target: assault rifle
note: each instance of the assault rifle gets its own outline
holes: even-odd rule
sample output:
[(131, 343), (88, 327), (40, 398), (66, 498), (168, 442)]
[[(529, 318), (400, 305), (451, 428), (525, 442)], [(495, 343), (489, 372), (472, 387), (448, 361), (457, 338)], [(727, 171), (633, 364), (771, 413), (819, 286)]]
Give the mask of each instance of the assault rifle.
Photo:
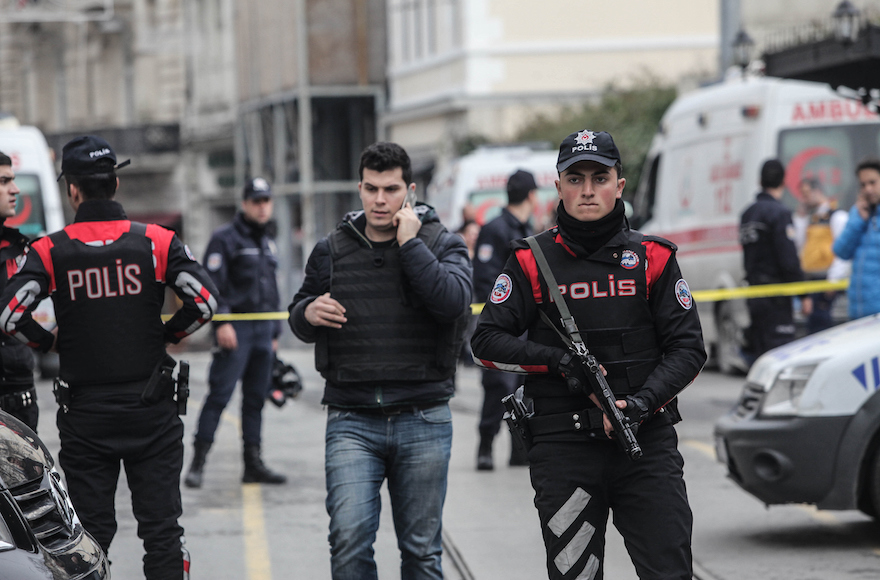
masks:
[(623, 449), (632, 460), (638, 460), (642, 455), (642, 451), (628, 420), (620, 408), (616, 406), (616, 399), (602, 372), (596, 357), (589, 352), (582, 341), (572, 341), (570, 348), (583, 367), (589, 379), (590, 385), (583, 385), (580, 381), (576, 381), (586, 395), (595, 394), (605, 414), (610, 420), (615, 437)]

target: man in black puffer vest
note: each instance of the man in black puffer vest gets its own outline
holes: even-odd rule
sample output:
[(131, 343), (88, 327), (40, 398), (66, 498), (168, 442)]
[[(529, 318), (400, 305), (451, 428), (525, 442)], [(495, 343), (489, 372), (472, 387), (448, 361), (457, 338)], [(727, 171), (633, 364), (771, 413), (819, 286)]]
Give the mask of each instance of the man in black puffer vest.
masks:
[(323, 403), (328, 406), (325, 453), (327, 507), (330, 518), (331, 567), (333, 580), (367, 580), (377, 578), (372, 546), (379, 523), (380, 487), (386, 477), (401, 555), (401, 578), (441, 578), (441, 523), (452, 437), (451, 416), (448, 403), (454, 392), (454, 376), (472, 293), (471, 266), (464, 240), (442, 227), (432, 207), (415, 202), (410, 161), (404, 149), (393, 143), (376, 143), (362, 152), (358, 188), (364, 210), (347, 214), (336, 230), (317, 244), (306, 265), (306, 277), (290, 308), (290, 327), (301, 340), (315, 343), (316, 366), (326, 380)]
[[(534, 416), (528, 420), (533, 444), (529, 452), (530, 474), (547, 554), (549, 579), (588, 578), (602, 580), (605, 536), (610, 509), (641, 580), (683, 580), (692, 578), (691, 536), (692, 520), (683, 478), (683, 460), (676, 446), (677, 394), (695, 378), (706, 359), (697, 309), (675, 258), (675, 245), (664, 239), (630, 230), (621, 198), (625, 183), (618, 150), (609, 133), (586, 130), (570, 134), (561, 144), (557, 165), (558, 225), (534, 237), (554, 277), (559, 300), (565, 301), (590, 351), (603, 366), (617, 405), (633, 423), (644, 456), (634, 462), (610, 436), (611, 426), (590, 392), (585, 369), (566, 347), (559, 311), (539, 265), (539, 254), (524, 241), (513, 243), (513, 253), (495, 283), (470, 344), (482, 366), (526, 374), (524, 393), (534, 401)], [(517, 339), (528, 330), (528, 340)]]

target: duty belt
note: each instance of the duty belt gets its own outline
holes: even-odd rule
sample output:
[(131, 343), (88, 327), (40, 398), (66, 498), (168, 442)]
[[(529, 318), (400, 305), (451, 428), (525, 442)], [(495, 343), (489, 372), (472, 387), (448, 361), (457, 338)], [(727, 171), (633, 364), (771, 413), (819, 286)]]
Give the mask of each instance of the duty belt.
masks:
[(0, 408), (8, 412), (11, 412), (20, 409), (26, 408), (36, 403), (36, 390), (34, 386), (21, 392), (0, 395)]
[(603, 411), (596, 406), (578, 411), (529, 417), (528, 424), (532, 436), (536, 436), (559, 433), (583, 431), (593, 429), (603, 429)]

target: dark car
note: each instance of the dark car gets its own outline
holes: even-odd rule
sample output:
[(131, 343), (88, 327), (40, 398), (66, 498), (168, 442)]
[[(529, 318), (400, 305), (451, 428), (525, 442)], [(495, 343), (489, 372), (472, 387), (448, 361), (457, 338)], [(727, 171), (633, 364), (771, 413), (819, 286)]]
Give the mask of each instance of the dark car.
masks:
[(51, 455), (37, 435), (28, 427), (7, 413), (0, 411), (0, 578), (20, 580), (101, 580), (110, 578), (109, 564), (100, 546), (83, 528), (69, 499)]

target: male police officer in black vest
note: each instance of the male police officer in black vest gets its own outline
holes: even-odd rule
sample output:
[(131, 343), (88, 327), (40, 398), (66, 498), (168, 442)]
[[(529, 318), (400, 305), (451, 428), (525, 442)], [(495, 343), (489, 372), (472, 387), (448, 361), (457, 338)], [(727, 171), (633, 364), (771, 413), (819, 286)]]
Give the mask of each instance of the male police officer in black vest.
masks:
[[(531, 215), (537, 203), (537, 185), (532, 173), (520, 169), (509, 176), (507, 184), (508, 205), (501, 210), (501, 214), (484, 225), (480, 230), (473, 262), (474, 276), (474, 293), (479, 303), (488, 300), (496, 278), (506, 263), (510, 253), (509, 245), (512, 240), (521, 239), (532, 234)], [(522, 382), (517, 375), (483, 367), (481, 374), (484, 397), (479, 425), (480, 440), (478, 449), (477, 470), (493, 470), (492, 446), (494, 438), (498, 434), (504, 411), (502, 398), (514, 392)], [(527, 459), (518, 451), (519, 446), (512, 445), (509, 465), (527, 465)]]
[[(242, 433), (244, 470), (242, 482), (280, 484), (286, 482), (286, 477), (269, 469), (261, 458), (262, 411), (271, 383), (271, 372), (279, 334), (282, 326), (280, 321), (242, 320), (214, 323), (216, 345), (209, 372), (209, 390), (200, 414), (194, 441), (194, 457), (184, 482), (188, 487), (199, 488), (202, 484), (204, 465), (223, 411), (228, 403), (239, 379), (242, 385), (241, 428)], [(274, 235), (274, 224), (271, 220), (273, 205), (271, 188), (265, 179), (258, 177), (248, 181), (244, 188), (241, 210), (232, 221), (214, 232), (206, 250), (205, 266), (219, 290), (218, 313), (274, 312), (280, 307), (276, 275), (278, 261)]]
[[(4, 331), (45, 352), (57, 348), (60, 364), (58, 427), (61, 445), (59, 459), (66, 476), (70, 497), (84, 526), (107, 551), (116, 532), (114, 498), (122, 461), (132, 495), (132, 508), (145, 549), (144, 572), (147, 580), (182, 580), (185, 571), (181, 542), (183, 530), (177, 522), (182, 511), (179, 484), (183, 458), (183, 428), (171, 380), (149, 380), (174, 365), (164, 350), (167, 343), (176, 343), (208, 322), (216, 311), (216, 289), (205, 272), (173, 232), (153, 224), (130, 222), (114, 198), (118, 182), (116, 157), (109, 144), (99, 137), (83, 136), (70, 141), (63, 148), (61, 169), (66, 180), (68, 200), (75, 213), (74, 223), (33, 243), (23, 268), (14, 276), (0, 298), (0, 324)], [(41, 328), (30, 316), (35, 304), (51, 294), (58, 324), (57, 337)], [(182, 300), (182, 308), (164, 325), (160, 318), (167, 285)]]
[[(601, 579), (605, 530), (610, 508), (640, 579), (689, 580), (692, 576), (691, 539), (692, 517), (683, 482), (683, 463), (673, 425), (678, 419), (676, 395), (695, 378), (706, 358), (699, 319), (692, 298), (675, 258), (675, 246), (666, 240), (631, 230), (624, 216), (620, 154), (609, 133), (584, 130), (569, 135), (559, 147), (557, 226), (534, 237), (555, 279), (553, 297), (536, 252), (525, 240), (513, 243), (513, 254), (497, 279), (471, 342), (474, 354), (486, 367), (526, 373), (525, 394), (533, 399), (535, 416), (528, 421), (534, 443), (529, 453), (530, 474), (544, 538), (549, 579)], [(570, 326), (563, 327), (556, 300), (565, 302), (591, 353), (603, 364), (618, 407), (636, 424), (643, 456), (635, 462), (610, 437), (610, 423), (589, 393), (586, 371), (565, 345)], [(517, 338), (528, 330), (528, 340)]]
[(451, 415), (447, 401), (454, 393), (454, 374), (471, 300), (471, 266), (464, 240), (442, 227), (432, 207), (415, 203), (410, 160), (404, 149), (393, 143), (376, 143), (361, 155), (359, 192), (364, 210), (348, 214), (334, 232), (317, 244), (308, 261), (305, 279), (290, 308), (290, 325), (297, 337), (315, 343), (316, 366), (326, 380), (323, 403), (328, 406), (325, 464), (330, 520), (331, 567), (333, 580), (368, 580), (377, 578), (372, 546), (379, 523), (380, 488), (386, 477), (401, 555), (401, 578), (441, 578), (441, 526), (452, 437)]
[[(39, 416), (33, 372), (34, 358), (30, 349), (19, 341), (6, 335), (0, 335), (0, 358), (3, 362), (0, 366), (0, 408), (19, 419), (36, 432)], [(0, 294), (6, 286), (10, 277), (17, 271), (24, 260), (27, 249), (28, 239), (16, 229), (5, 224), (6, 220), (15, 216), (17, 196), (21, 193), (14, 181), (15, 175), (10, 157), (0, 151), (0, 268)]]

